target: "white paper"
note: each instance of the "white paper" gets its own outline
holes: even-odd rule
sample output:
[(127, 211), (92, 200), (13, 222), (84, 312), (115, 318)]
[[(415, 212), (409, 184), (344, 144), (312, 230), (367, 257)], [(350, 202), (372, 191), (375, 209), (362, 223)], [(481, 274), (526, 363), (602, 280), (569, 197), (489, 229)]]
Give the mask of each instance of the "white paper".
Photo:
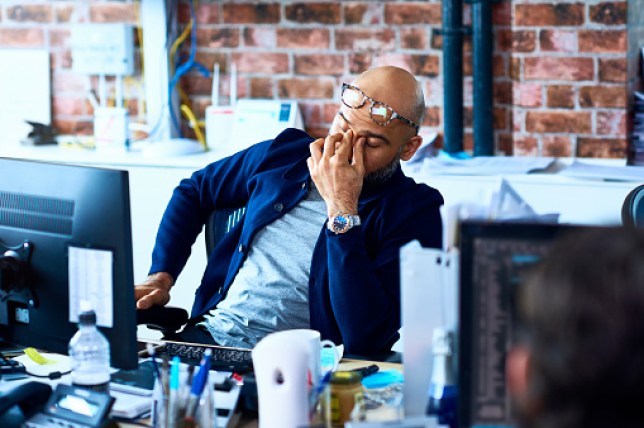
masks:
[(0, 49), (0, 102), (0, 128), (2, 132), (2, 139), (0, 146), (5, 144), (17, 146), (22, 139), (26, 138), (32, 127), (24, 121), (26, 120), (37, 122), (47, 125), (51, 124), (51, 113), (50, 98), (51, 92), (49, 51), (37, 49)]
[(112, 293), (113, 287), (113, 253), (108, 250), (75, 247), (70, 246), (68, 250), (69, 298), (69, 322), (78, 322), (78, 317), (81, 301), (88, 301), (97, 314), (97, 325), (110, 328), (113, 326), (113, 297)]

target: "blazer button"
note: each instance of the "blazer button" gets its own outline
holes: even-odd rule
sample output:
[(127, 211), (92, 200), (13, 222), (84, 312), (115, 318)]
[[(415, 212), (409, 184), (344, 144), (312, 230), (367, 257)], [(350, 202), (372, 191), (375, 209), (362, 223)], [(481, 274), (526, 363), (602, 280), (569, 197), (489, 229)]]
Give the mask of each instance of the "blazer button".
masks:
[(238, 252), (240, 252), (240, 253), (244, 251), (244, 249), (243, 244), (240, 244), (238, 248)]
[(306, 184), (308, 183), (304, 182), (302, 184), (302, 189), (306, 189)]
[(278, 212), (280, 212), (282, 211), (284, 207), (282, 203), (278, 203), (274, 204), (274, 210)]

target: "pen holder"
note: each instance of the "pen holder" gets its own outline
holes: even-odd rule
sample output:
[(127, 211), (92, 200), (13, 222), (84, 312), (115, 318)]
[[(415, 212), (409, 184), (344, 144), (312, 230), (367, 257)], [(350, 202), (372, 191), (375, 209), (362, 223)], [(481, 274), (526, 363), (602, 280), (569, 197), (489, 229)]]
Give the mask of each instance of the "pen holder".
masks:
[[(181, 388), (165, 392), (162, 383), (157, 379), (155, 383), (151, 415), (152, 422), (152, 426), (156, 428), (217, 428), (216, 409), (214, 399), (214, 382), (209, 379), (200, 397), (194, 401), (194, 411), (190, 410), (191, 405), (190, 401), (189, 392), (186, 388)], [(181, 385), (184, 385), (187, 377), (187, 373), (181, 373)]]

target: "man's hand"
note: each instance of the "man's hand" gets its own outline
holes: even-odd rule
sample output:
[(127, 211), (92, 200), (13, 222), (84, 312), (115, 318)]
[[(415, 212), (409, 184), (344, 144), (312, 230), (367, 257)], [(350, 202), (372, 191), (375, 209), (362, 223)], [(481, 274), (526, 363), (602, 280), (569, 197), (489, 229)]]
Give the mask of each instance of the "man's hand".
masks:
[(314, 183), (327, 205), (327, 212), (330, 217), (339, 213), (358, 214), (358, 201), (362, 188), (365, 171), (364, 162), (364, 137), (357, 138), (351, 129), (345, 133), (338, 133), (316, 140), (310, 144), (311, 157), (307, 159), (307, 164)]
[(165, 272), (158, 272), (148, 276), (144, 282), (135, 286), (135, 297), (137, 309), (147, 309), (154, 305), (158, 305), (165, 306), (170, 300), (170, 294), (169, 292), (174, 282), (174, 280), (171, 275)]

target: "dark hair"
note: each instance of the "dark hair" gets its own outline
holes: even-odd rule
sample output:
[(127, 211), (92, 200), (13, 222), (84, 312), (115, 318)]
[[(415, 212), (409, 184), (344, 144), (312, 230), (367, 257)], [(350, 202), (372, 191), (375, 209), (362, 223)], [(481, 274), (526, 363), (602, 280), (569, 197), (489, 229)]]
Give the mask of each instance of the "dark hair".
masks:
[(519, 313), (531, 356), (529, 371), (529, 395), (531, 403), (538, 403), (536, 412), (525, 425), (542, 428), (644, 427), (644, 411), (641, 401), (644, 397), (644, 299), (644, 231), (630, 228), (602, 228), (568, 235), (556, 245), (526, 284), (521, 294)]

